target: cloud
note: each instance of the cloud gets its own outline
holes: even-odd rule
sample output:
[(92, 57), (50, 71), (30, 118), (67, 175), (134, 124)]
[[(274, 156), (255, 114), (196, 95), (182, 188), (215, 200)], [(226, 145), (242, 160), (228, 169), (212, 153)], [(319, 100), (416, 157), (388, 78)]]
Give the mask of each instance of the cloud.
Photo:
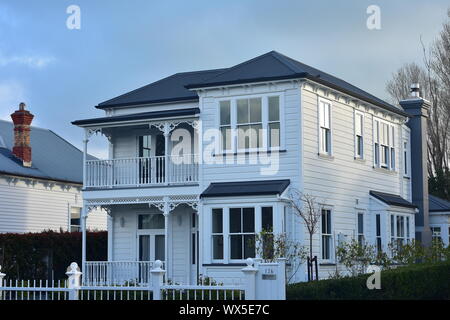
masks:
[(21, 101), (26, 101), (26, 96), (24, 87), (20, 83), (12, 81), (6, 82), (0, 82), (0, 119), (7, 120), (11, 120), (10, 115), (16, 108)]
[(51, 63), (55, 61), (55, 58), (51, 57), (39, 56), (25, 55), (21, 55), (5, 56), (0, 53), (0, 67), (4, 67), (12, 64), (21, 65), (36, 69), (40, 69), (44, 68)]

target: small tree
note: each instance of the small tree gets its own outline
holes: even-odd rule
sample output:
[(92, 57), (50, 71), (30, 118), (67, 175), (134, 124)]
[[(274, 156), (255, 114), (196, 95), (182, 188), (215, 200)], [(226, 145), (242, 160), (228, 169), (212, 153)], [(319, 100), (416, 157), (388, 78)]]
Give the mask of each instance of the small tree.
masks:
[(312, 244), (314, 235), (317, 231), (318, 227), (321, 217), (323, 206), (319, 204), (314, 196), (307, 194), (305, 194), (296, 189), (290, 189), (289, 194), (289, 201), (295, 215), (301, 218), (307, 230), (309, 237), (309, 258), (312, 259), (313, 257), (313, 246)]

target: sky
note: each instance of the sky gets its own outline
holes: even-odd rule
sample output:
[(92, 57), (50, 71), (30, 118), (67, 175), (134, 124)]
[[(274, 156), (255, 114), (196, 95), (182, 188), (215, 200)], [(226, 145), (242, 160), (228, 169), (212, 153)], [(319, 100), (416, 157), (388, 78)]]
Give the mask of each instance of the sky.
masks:
[[(135, 0), (130, 1), (110, 0), (43, 0), (37, 1), (15, 0), (0, 0), (0, 119), (10, 120), (10, 115), (23, 100), (35, 117), (33, 125), (51, 129), (78, 147), (82, 148), (83, 131), (69, 123), (74, 120), (103, 116), (103, 111), (93, 108), (99, 103), (177, 72), (229, 67), (267, 52), (274, 50), (343, 79), (383, 99), (388, 99), (384, 86), (395, 71), (405, 63), (413, 62), (422, 63), (423, 55), (420, 39), (427, 45), (435, 40), (445, 20), (450, 3), (446, 0), (421, 1), (417, 0), (347, 0), (343, 1), (303, 0), (233, 0), (221, 1), (213, 0), (165, 1)], [(380, 30), (370, 30), (365, 23), (370, 16), (366, 11), (371, 4), (380, 7)], [(71, 4), (80, 7), (80, 29), (68, 29), (66, 22), (70, 15), (66, 11)], [(98, 136), (89, 143), (89, 152), (101, 158), (107, 155), (105, 139)]]

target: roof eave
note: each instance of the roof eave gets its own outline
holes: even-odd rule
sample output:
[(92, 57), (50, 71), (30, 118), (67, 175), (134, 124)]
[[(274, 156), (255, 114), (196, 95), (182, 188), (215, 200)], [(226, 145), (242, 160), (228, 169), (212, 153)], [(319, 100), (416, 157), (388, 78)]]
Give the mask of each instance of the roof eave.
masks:
[(198, 101), (198, 97), (192, 96), (187, 96), (183, 97), (171, 98), (165, 99), (161, 99), (144, 101), (140, 101), (131, 103), (101, 104), (100, 104), (94, 107), (102, 110), (110, 108), (125, 107), (137, 107), (147, 105), (158, 104), (172, 102), (184, 102), (191, 101), (193, 102)]

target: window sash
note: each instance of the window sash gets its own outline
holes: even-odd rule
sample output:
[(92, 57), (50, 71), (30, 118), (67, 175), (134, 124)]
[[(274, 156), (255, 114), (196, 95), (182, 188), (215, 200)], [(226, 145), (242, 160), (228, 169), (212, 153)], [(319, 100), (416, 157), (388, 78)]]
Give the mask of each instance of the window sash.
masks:
[[(282, 145), (281, 126), (281, 95), (276, 95), (239, 99), (232, 99), (219, 101), (219, 119), (218, 121), (220, 133), (220, 150), (229, 152), (234, 150), (241, 151), (249, 151), (266, 149), (273, 150), (279, 149)], [(228, 114), (228, 107), (230, 111)]]
[(322, 254), (322, 259), (326, 260), (330, 260), (331, 258), (332, 240), (331, 219), (331, 210), (327, 209), (323, 209), (322, 211), (321, 222)]

